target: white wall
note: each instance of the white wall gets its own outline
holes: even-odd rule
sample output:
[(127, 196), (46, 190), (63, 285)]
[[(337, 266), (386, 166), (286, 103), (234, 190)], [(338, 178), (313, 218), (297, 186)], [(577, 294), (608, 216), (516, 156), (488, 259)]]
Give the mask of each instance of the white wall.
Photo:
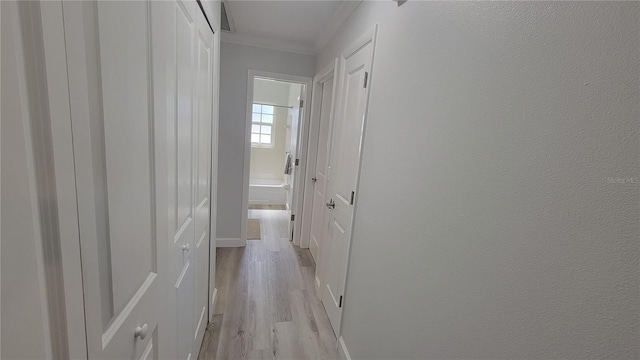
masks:
[[(284, 167), (285, 155), (286, 131), (285, 127), (287, 123), (288, 109), (280, 107), (275, 107), (274, 112), (274, 125), (272, 131), (275, 143), (273, 148), (252, 147), (251, 152), (250, 175), (250, 184), (271, 181), (275, 184), (282, 184), (284, 180)], [(254, 102), (269, 104), (288, 106), (288, 99), (290, 84), (266, 80), (256, 79), (254, 83)]]
[(302, 76), (313, 76), (315, 69), (315, 57), (313, 56), (285, 52), (229, 43), (221, 43), (220, 110), (218, 181), (217, 238), (240, 238), (242, 225), (242, 206), (246, 113), (248, 69)]
[[(377, 22), (380, 26), (372, 75), (370, 104), (345, 301), (343, 336), (352, 359), (421, 358), (457, 359), (462, 358), (595, 358), (636, 359), (640, 357), (639, 308), (639, 163), (638, 120), (640, 116), (638, 71), (640, 16), (639, 3), (493, 3), (423, 2), (410, 0), (399, 8), (394, 2), (363, 2), (319, 57), (317, 69), (325, 67), (344, 48)], [(629, 179), (624, 185), (611, 178)]]

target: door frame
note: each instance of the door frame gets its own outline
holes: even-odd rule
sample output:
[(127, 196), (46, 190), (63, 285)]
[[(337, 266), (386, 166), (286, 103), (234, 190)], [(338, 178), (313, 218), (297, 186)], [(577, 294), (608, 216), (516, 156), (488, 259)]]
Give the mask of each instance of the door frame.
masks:
[(211, 149), (210, 180), (210, 199), (209, 230), (209, 267), (208, 294), (209, 298), (208, 309), (208, 321), (213, 322), (215, 304), (217, 299), (217, 290), (215, 282), (216, 259), (217, 249), (216, 237), (217, 227), (217, 203), (218, 167), (219, 145), (219, 108), (220, 50), (221, 35), (220, 26), (220, 21), (211, 14), (207, 14), (200, 0), (198, 1), (200, 9), (208, 20), (213, 34), (213, 47), (212, 72), (213, 76), (212, 97)]
[[(335, 60), (326, 66), (314, 76), (313, 82), (312, 101), (310, 115), (308, 149), (306, 163), (309, 171), (313, 171), (317, 166), (316, 162), (319, 146), (319, 138), (322, 94), (323, 86), (329, 79), (333, 78), (334, 80), (332, 91), (331, 103), (329, 118), (329, 141), (331, 138), (333, 119), (335, 115), (338, 87), (337, 76), (339, 69), (338, 58), (333, 59)], [(301, 229), (300, 244), (300, 248), (309, 248), (310, 244), (312, 205), (314, 197), (314, 184), (311, 176), (306, 176), (305, 179)], [(326, 170), (328, 163), (324, 165)]]
[[(306, 105), (311, 94), (312, 88), (312, 79), (307, 77), (248, 69), (247, 82), (246, 115), (245, 124), (245, 142), (244, 159), (242, 208), (241, 237), (237, 245), (239, 247), (246, 246), (247, 236), (248, 208), (248, 202), (250, 175), (251, 138), (250, 136), (252, 121), (252, 112), (254, 85), (254, 78), (264, 78), (286, 82), (296, 83), (305, 85), (305, 91), (302, 99)], [(311, 112), (304, 109), (308, 106), (303, 105), (303, 115), (300, 120), (298, 140), (298, 144), (299, 152), (298, 156), (299, 162), (299, 173), (294, 179), (294, 196), (295, 202), (290, 209), (292, 214), (302, 214), (303, 204), (302, 194), (304, 193), (304, 183), (298, 179), (306, 177), (306, 157), (308, 137), (308, 125)], [(300, 240), (300, 226), (294, 226), (293, 243), (298, 246)]]

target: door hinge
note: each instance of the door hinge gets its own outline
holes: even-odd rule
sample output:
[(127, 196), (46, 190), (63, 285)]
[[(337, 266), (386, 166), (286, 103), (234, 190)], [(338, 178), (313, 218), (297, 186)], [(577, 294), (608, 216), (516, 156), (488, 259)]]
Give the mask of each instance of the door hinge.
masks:
[(368, 83), (368, 72), (365, 72), (364, 83), (364, 88), (366, 88)]
[(299, 160), (297, 157), (295, 160), (295, 166), (299, 166)]
[(355, 192), (353, 191), (351, 192), (350, 205), (353, 205), (354, 204)]
[(299, 107), (302, 108), (304, 104), (304, 100), (300, 100), (299, 103)]
[(337, 307), (341, 308), (342, 306), (343, 296), (340, 296), (339, 302), (339, 306)]
[(291, 214), (291, 221), (294, 221), (295, 219), (295, 215), (293, 214)]

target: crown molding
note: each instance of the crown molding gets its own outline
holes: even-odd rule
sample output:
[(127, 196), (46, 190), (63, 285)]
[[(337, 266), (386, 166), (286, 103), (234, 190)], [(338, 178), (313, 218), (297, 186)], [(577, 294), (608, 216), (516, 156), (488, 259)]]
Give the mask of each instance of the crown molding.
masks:
[(317, 53), (314, 47), (309, 45), (266, 37), (237, 33), (232, 33), (224, 31), (221, 34), (221, 42), (231, 43), (267, 49), (282, 51), (307, 55), (316, 55)]
[(362, 1), (363, 0), (349, 0), (343, 2), (333, 15), (323, 30), (318, 37), (314, 45), (314, 49), (318, 54), (334, 36), (341, 26)]

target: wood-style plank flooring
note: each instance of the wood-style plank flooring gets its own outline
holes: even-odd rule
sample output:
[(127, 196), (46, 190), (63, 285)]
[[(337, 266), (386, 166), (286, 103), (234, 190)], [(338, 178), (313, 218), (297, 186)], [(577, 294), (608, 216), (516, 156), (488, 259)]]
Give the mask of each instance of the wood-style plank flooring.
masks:
[(249, 218), (260, 218), (262, 239), (258, 241), (248, 241), (245, 248), (218, 248), (216, 259), (216, 285), (218, 292), (213, 321), (207, 329), (199, 356), (200, 360), (228, 359), (340, 359), (336, 347), (336, 339), (323, 306), (316, 292), (314, 277), (315, 265), (308, 249), (302, 249), (289, 243), (287, 233), (289, 212), (280, 210), (249, 210)]
[(285, 205), (275, 205), (255, 204), (249, 204), (247, 209), (262, 210), (286, 210), (286, 209)]

